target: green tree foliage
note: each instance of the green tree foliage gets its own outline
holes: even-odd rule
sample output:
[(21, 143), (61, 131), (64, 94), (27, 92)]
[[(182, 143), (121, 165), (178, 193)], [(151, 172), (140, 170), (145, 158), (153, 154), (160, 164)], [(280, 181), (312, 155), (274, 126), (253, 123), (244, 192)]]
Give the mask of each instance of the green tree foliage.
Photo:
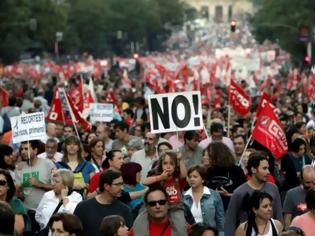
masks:
[[(309, 26), (311, 31), (313, 31), (315, 24), (315, 7), (314, 0), (264, 0), (260, 9), (257, 13), (251, 20), (254, 35), (259, 42), (262, 42), (267, 39), (278, 43), (281, 48), (291, 53), (294, 62), (298, 64), (302, 62), (303, 58), (306, 54), (306, 43), (299, 40), (299, 27), (303, 25)], [(313, 56), (315, 52), (313, 49)]]
[[(185, 7), (179, 0), (76, 0), (65, 0), (62, 4), (55, 0), (0, 0), (0, 59), (7, 63), (17, 60), (21, 54), (29, 51), (38, 53), (45, 51), (53, 53), (54, 45), (56, 38), (56, 32), (63, 32), (63, 38), (59, 45), (60, 52), (66, 54), (73, 53), (77, 54), (87, 51), (96, 56), (103, 56), (112, 54), (129, 55), (131, 42), (140, 44), (143, 50), (156, 50), (161, 49), (162, 42), (169, 34), (169, 27), (182, 24)], [(30, 26), (31, 19), (36, 19), (36, 29)]]
[(64, 30), (67, 22), (67, 13), (64, 7), (56, 4), (50, 0), (38, 0), (34, 1), (26, 0), (2, 0), (0, 3), (0, 59), (2, 58), (5, 63), (9, 63), (19, 58), (20, 55), (25, 52), (37, 50), (37, 51), (52, 50), (54, 43), (56, 32)]

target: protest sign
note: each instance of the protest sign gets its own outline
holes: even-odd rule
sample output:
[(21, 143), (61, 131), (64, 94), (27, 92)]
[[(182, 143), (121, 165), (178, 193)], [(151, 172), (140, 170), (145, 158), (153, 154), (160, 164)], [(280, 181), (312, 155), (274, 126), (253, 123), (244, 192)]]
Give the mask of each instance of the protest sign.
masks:
[(200, 91), (190, 91), (192, 92), (172, 93), (154, 95), (150, 95), (148, 100), (149, 104), (151, 132), (154, 133), (158, 133), (178, 131), (191, 130), (202, 129), (203, 125), (201, 104)]
[(90, 116), (90, 120), (93, 124), (94, 123), (98, 121), (103, 122), (110, 122), (113, 118), (114, 112), (113, 108), (114, 110), (113, 104), (109, 103), (91, 103), (91, 106), (89, 114)]
[(19, 116), (11, 117), (10, 119), (12, 130), (12, 137), (13, 143), (19, 143), (24, 141), (33, 140), (39, 140), (45, 137), (46, 137), (45, 117), (43, 112), (35, 112), (37, 113), (24, 114)]

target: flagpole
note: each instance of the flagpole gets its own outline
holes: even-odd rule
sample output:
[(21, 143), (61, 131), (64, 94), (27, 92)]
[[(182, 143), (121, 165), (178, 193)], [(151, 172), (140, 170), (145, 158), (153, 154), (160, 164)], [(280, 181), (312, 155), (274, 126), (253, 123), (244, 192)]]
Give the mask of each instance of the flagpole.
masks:
[(228, 85), (228, 97), (229, 95), (228, 100), (228, 117), (227, 132), (227, 137), (230, 138), (230, 125), (231, 119), (230, 121), (231, 117), (231, 107), (230, 103), (231, 97), (230, 93), (231, 85), (231, 78), (229, 78)]
[(245, 146), (242, 154), (238, 164), (240, 165), (241, 164), (245, 153), (251, 140), (252, 136), (252, 133), (249, 137), (247, 142)]
[(67, 105), (69, 109), (71, 118), (73, 125), (74, 128), (77, 136), (80, 141), (80, 137), (78, 132), (77, 127), (75, 123), (75, 119), (70, 105), (66, 94), (64, 89), (62, 89), (62, 91), (64, 94)]

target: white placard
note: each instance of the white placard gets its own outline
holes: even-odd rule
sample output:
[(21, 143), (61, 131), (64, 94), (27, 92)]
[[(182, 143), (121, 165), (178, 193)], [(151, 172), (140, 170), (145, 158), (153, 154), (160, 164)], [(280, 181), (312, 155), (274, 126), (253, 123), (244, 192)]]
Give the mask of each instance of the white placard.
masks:
[(200, 91), (190, 91), (192, 92), (171, 93), (154, 95), (150, 95), (148, 99), (149, 104), (150, 117), (151, 133), (158, 133), (178, 131), (191, 130), (202, 129), (203, 126)]
[(13, 143), (19, 143), (24, 141), (35, 140), (40, 140), (46, 137), (45, 117), (43, 112), (35, 112), (37, 113), (24, 114), (19, 116), (11, 117), (10, 119), (12, 130), (12, 137)]
[(112, 121), (114, 113), (114, 108), (113, 104), (109, 103), (92, 103), (90, 109), (89, 113), (90, 117), (90, 121), (94, 124), (94, 123), (99, 121), (102, 122), (108, 122)]

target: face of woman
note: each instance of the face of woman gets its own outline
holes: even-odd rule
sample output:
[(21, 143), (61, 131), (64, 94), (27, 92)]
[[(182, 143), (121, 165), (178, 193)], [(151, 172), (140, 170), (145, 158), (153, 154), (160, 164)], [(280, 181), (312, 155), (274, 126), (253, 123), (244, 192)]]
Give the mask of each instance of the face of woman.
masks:
[(114, 168), (115, 169), (120, 170), (121, 167), (124, 162), (123, 154), (120, 152), (115, 152), (114, 156), (112, 160), (109, 160), (110, 167)]
[(258, 217), (262, 218), (266, 220), (270, 219), (272, 216), (272, 203), (268, 198), (264, 198), (260, 203), (259, 207), (258, 209), (254, 209), (254, 211), (256, 215), (256, 217)]
[(207, 150), (205, 150), (202, 157), (202, 165), (206, 167), (210, 167), (211, 166), (211, 162), (210, 157)]
[(116, 235), (119, 236), (128, 236), (128, 227), (126, 225), (122, 224), (117, 231)]
[(60, 194), (62, 189), (66, 188), (65, 187), (63, 183), (62, 182), (62, 178), (59, 176), (53, 176), (53, 179), (52, 180), (54, 192), (57, 194)]
[(174, 175), (173, 174), (175, 171), (175, 164), (171, 158), (170, 156), (166, 155), (163, 161), (162, 162), (162, 169), (163, 171), (167, 171), (168, 172), (168, 176)]
[(99, 141), (100, 142), (97, 142), (95, 146), (92, 148), (92, 152), (97, 156), (102, 156), (104, 151), (104, 149), (103, 142)]
[(77, 154), (79, 150), (79, 146), (75, 143), (70, 143), (66, 145), (66, 149), (68, 154), (71, 155), (75, 155)]
[(62, 221), (54, 221), (51, 228), (52, 234), (52, 236), (70, 236), (70, 233), (64, 230), (63, 223)]
[(188, 181), (189, 185), (193, 188), (197, 188), (203, 185), (204, 181), (200, 175), (195, 169), (194, 171), (189, 174), (188, 177)]
[(9, 190), (8, 184), (5, 176), (1, 174), (0, 175), (0, 196), (2, 196), (6, 195), (8, 190)]
[(12, 166), (13, 166), (16, 160), (13, 152), (9, 155), (4, 155), (4, 161), (7, 165)]

